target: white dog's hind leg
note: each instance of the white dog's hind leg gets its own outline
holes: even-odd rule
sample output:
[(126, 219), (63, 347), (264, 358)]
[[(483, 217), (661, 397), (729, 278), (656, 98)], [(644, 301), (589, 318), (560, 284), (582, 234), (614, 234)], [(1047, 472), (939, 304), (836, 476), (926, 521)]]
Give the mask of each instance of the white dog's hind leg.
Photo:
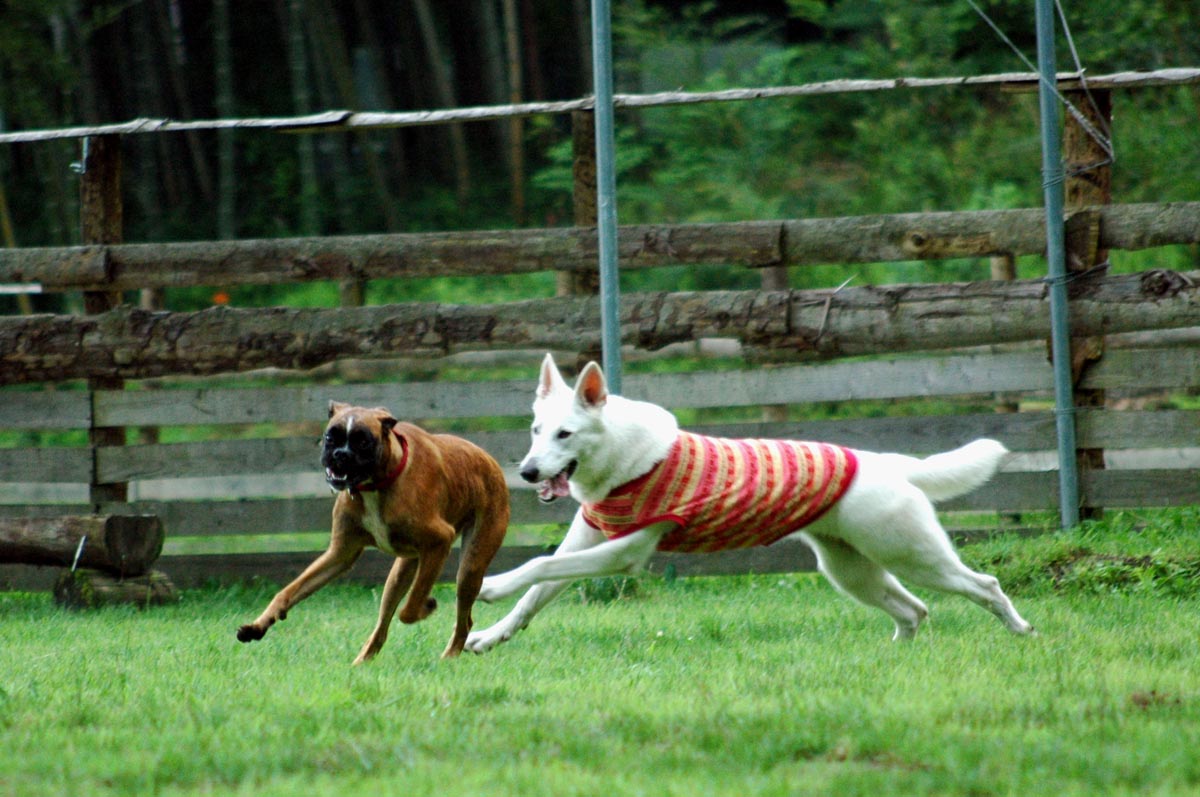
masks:
[(894, 640), (910, 640), (914, 637), (920, 624), (928, 614), (925, 604), (906, 590), (895, 577), (844, 542), (835, 539), (803, 533), (803, 538), (813, 549), (817, 557), (819, 569), (838, 590), (865, 605), (881, 609), (891, 617), (895, 624)]
[(1022, 635), (1033, 633), (1033, 626), (1019, 615), (1011, 601), (1002, 590), (997, 579), (993, 576), (972, 571), (955, 558), (955, 562), (946, 562), (936, 567), (914, 569), (904, 575), (915, 584), (961, 595), (987, 609), (1003, 622), (1011, 632)]
[(862, 554), (902, 580), (913, 585), (962, 595), (992, 612), (1015, 634), (1032, 633), (1032, 626), (1021, 617), (994, 577), (972, 571), (962, 563), (938, 519), (931, 503), (920, 490), (906, 482), (882, 479), (873, 473), (874, 483), (863, 484), (863, 489), (855, 495), (855, 484), (835, 509), (837, 526), (832, 530), (823, 525), (820, 532), (843, 539)]

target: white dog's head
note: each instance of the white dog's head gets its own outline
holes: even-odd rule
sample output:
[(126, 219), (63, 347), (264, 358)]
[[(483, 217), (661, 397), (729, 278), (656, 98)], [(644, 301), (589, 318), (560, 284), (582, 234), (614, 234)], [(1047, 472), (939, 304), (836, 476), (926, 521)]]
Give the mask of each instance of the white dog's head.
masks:
[(591, 361), (579, 375), (574, 389), (568, 386), (558, 370), (551, 355), (547, 354), (543, 361), (533, 409), (534, 419), (531, 428), (531, 446), (520, 467), (520, 477), (531, 483), (537, 483), (539, 501), (548, 502), (570, 494), (569, 480), (583, 464), (586, 468), (587, 454), (604, 434), (603, 410), (608, 400), (607, 384), (600, 367)]

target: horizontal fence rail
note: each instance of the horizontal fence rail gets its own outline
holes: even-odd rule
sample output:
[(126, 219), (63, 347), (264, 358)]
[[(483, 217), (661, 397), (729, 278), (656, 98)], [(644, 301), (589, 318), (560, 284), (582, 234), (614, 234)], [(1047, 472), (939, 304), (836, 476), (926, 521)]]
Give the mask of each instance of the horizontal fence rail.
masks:
[[(34, 287), (42, 292), (283, 283), (322, 280), (471, 276), (556, 271), (593, 271), (598, 244), (594, 228), (552, 228), (307, 238), (16, 249), (0, 249), (0, 283)], [(1035, 255), (1045, 251), (1044, 212), (1040, 209), (921, 213), (836, 218), (708, 224), (632, 225), (619, 228), (618, 253), (620, 267), (627, 270), (675, 265), (731, 264), (754, 268), (784, 265), (885, 262), (1008, 255)], [(1200, 243), (1200, 202), (1103, 206), (1077, 214), (1079, 224), (1098, 223), (1100, 246), (1107, 249), (1138, 250), (1168, 245)]]
[[(32, 316), (0, 318), (0, 381), (10, 384), (88, 378), (143, 378), (179, 374), (210, 375), (266, 368), (310, 368), (345, 358), (440, 357), (453, 352), (499, 349), (553, 349), (570, 339), (583, 351), (599, 347), (599, 298), (556, 297), (492, 305), (406, 304), (333, 309), (291, 308), (252, 309), (220, 307), (194, 312), (155, 312), (124, 306), (93, 316)], [(803, 291), (718, 291), (624, 295), (619, 302), (621, 343), (648, 350), (707, 337), (732, 337), (781, 359), (814, 359), (888, 351), (900, 352), (1026, 341), (1044, 337), (1049, 317), (1048, 286), (1043, 280), (1026, 281), (889, 286)], [(1200, 273), (1152, 272), (1081, 279), (1072, 286), (1071, 323), (1075, 335), (1094, 335), (1195, 326), (1200, 318)]]
[[(214, 130), (262, 130), (294, 133), (339, 130), (367, 130), (456, 123), (595, 110), (595, 99), (588, 97), (574, 100), (426, 111), (381, 112), (338, 110), (287, 118), (255, 118), (187, 121), (143, 118), (121, 123), (0, 134), (0, 144), (37, 142), (107, 135), (127, 135)], [(749, 88), (707, 92), (667, 92), (643, 95), (614, 94), (614, 108), (645, 108), (702, 103), (740, 101), (910, 89), (951, 88), (998, 88), (1017, 91), (1034, 91), (1041, 77), (1036, 73), (1004, 73), (991, 75), (958, 77), (904, 77), (885, 79), (840, 79), (796, 86)], [(1117, 73), (1085, 77), (1077, 71), (1057, 74), (1058, 90), (1101, 90), (1200, 84), (1200, 68), (1173, 68), (1150, 71)]]

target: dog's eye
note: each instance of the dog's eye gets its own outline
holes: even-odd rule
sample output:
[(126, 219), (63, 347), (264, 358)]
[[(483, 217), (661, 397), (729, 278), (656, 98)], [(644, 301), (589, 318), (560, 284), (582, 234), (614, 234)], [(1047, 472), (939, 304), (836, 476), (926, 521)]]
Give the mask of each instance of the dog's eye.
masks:
[(571, 431), (564, 429), (560, 429), (556, 435), (556, 439), (560, 440), (569, 438), (573, 434)]
[(371, 436), (365, 433), (358, 433), (356, 432), (350, 436), (350, 443), (353, 448), (360, 450), (365, 450), (371, 445), (372, 441)]

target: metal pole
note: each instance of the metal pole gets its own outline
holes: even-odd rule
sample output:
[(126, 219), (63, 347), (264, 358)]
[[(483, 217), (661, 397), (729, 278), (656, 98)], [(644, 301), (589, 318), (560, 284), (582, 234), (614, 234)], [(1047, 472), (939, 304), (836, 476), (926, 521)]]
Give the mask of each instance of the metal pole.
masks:
[(1050, 315), (1055, 394), (1055, 407), (1058, 447), (1061, 524), (1065, 529), (1077, 525), (1079, 520), (1078, 476), (1076, 467), (1073, 384), (1070, 362), (1070, 343), (1067, 300), (1063, 211), (1064, 201), (1064, 177), (1061, 153), (1062, 141), (1058, 100), (1053, 89), (1056, 85), (1055, 30), (1053, 0), (1036, 0), (1036, 20), (1043, 175), (1047, 239), (1048, 281), (1050, 292)]
[(615, 179), (611, 29), (610, 0), (592, 0), (592, 37), (597, 179), (597, 212), (600, 282), (602, 361), (610, 392), (621, 394), (619, 287), (617, 256), (617, 223)]

